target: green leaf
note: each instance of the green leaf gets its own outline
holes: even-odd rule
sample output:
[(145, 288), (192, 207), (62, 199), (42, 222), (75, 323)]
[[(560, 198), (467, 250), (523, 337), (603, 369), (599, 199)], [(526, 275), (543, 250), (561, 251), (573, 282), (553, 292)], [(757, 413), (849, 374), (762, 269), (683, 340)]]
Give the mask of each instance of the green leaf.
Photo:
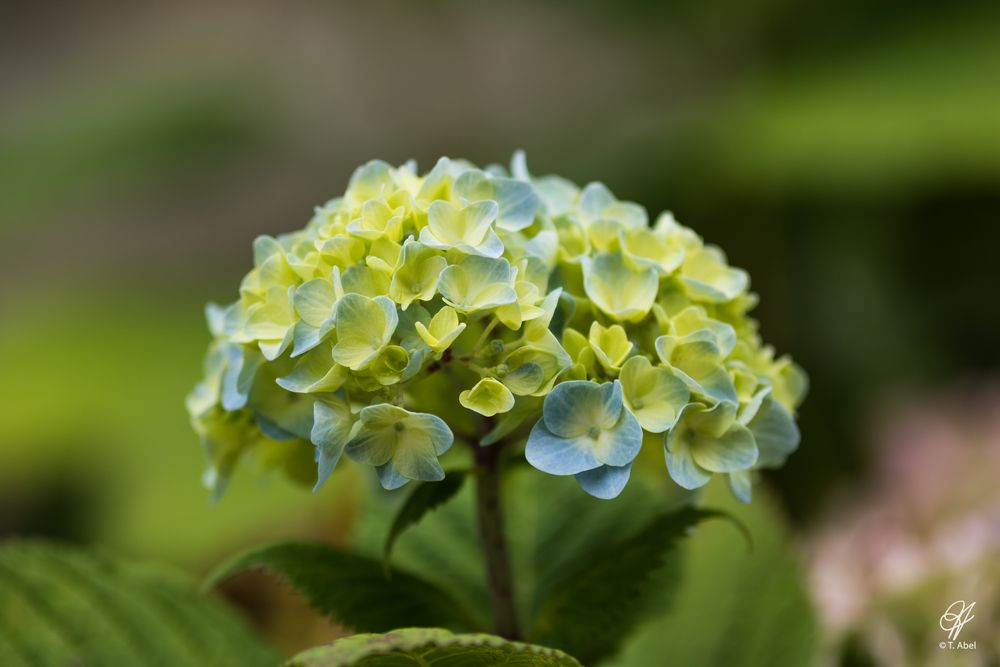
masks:
[(546, 594), (529, 634), (530, 639), (571, 651), (587, 664), (591, 664), (614, 653), (627, 635), (641, 618), (642, 607), (640, 598), (650, 577), (663, 565), (665, 556), (692, 527), (705, 519), (722, 516), (719, 512), (683, 507), (675, 511), (657, 516), (635, 535), (591, 553), (575, 568), (567, 570)]
[(253, 635), (249, 628), (220, 602), (200, 595), (195, 584), (175, 571), (128, 563), (66, 547), (31, 541), (11, 541), (0, 547), (0, 664), (11, 667), (26, 665), (190, 665), (247, 667), (272, 665), (279, 658)]
[[(635, 534), (664, 507), (676, 503), (680, 495), (667, 496), (637, 475), (613, 503), (596, 499), (583, 492), (572, 477), (554, 477), (540, 473), (523, 463), (509, 468), (504, 475), (503, 488), (507, 533), (516, 580), (515, 594), (519, 615), (526, 625), (537, 613), (554, 583), (607, 546)], [(393, 549), (393, 563), (426, 578), (462, 601), (476, 614), (480, 625), (488, 628), (490, 604), (476, 523), (474, 484), (466, 484), (451, 501), (423, 518), (418, 529), (402, 533)], [(376, 498), (366, 505), (357, 525), (356, 543), (364, 553), (381, 556), (386, 534), (394, 518), (396, 507), (391, 498)], [(668, 555), (668, 566), (661, 568), (647, 588), (653, 597), (662, 586), (671, 585), (679, 564)]]
[(616, 657), (602, 663), (600, 667), (643, 667), (662, 663), (665, 655), (675, 664), (687, 667), (755, 667), (762, 664), (774, 667), (796, 667), (815, 664), (818, 628), (788, 531), (764, 488), (755, 489), (754, 503), (745, 505), (732, 498), (721, 478), (707, 486), (704, 501), (718, 507), (746, 525), (754, 536), (754, 550), (748, 554), (737, 535), (726, 526), (708, 524), (700, 528), (696, 538), (685, 541), (677, 551), (684, 565), (683, 578), (669, 596), (672, 602), (667, 612), (642, 624)]
[(393, 545), (398, 537), (410, 526), (420, 521), (424, 515), (445, 503), (460, 491), (466, 476), (466, 471), (449, 471), (443, 480), (436, 482), (421, 482), (409, 495), (397, 514), (386, 538), (384, 550), (384, 560), (388, 563)]
[(420, 625), (468, 628), (472, 625), (458, 603), (448, 594), (425, 580), (395, 568), (387, 567), (378, 560), (324, 544), (295, 542), (282, 542), (252, 549), (236, 556), (219, 566), (208, 578), (204, 586), (208, 587), (238, 572), (250, 569), (262, 569), (279, 575), (306, 598), (314, 608), (344, 624), (363, 632), (382, 632), (408, 625)]
[(407, 628), (384, 634), (363, 634), (341, 639), (329, 645), (310, 649), (291, 659), (284, 667), (425, 667), (449, 665), (475, 667), (580, 667), (580, 662), (558, 650), (508, 640), (488, 634), (455, 634), (438, 628)]

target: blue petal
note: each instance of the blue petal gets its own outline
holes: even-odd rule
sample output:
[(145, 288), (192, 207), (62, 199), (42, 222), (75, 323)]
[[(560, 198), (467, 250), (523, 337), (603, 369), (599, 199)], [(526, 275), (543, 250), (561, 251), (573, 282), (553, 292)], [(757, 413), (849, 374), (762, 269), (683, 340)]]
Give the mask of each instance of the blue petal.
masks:
[(222, 382), (221, 404), (226, 411), (233, 411), (241, 409), (246, 406), (250, 391), (253, 385), (256, 373), (262, 362), (261, 357), (253, 351), (242, 346), (236, 344), (227, 346), (226, 354), (227, 358), (227, 366)]
[(598, 467), (602, 464), (595, 459), (589, 447), (581, 447), (576, 439), (559, 437), (548, 430), (543, 420), (539, 420), (529, 435), (525, 451), (525, 457), (532, 466), (544, 472), (556, 475), (572, 475)]
[(296, 438), (295, 434), (283, 429), (270, 420), (264, 417), (260, 413), (255, 413), (255, 421), (258, 427), (263, 434), (268, 437), (275, 440), (288, 440)]
[(344, 450), (344, 444), (331, 443), (317, 446), (316, 447), (318, 470), (317, 481), (312, 491), (317, 492), (330, 476), (337, 464)]
[(293, 329), (293, 347), (291, 357), (295, 358), (316, 347), (321, 341), (321, 334), (319, 328), (315, 328), (300, 320), (295, 325)]
[(683, 488), (691, 490), (704, 486), (711, 479), (711, 473), (702, 469), (693, 459), (689, 448), (684, 442), (676, 442), (669, 442), (674, 431), (672, 430), (668, 436), (667, 445), (665, 449), (665, 456), (667, 468), (672, 479)]
[(438, 455), (445, 453), (452, 445), (454, 441), (454, 436), (446, 422), (436, 415), (428, 413), (414, 413), (409, 419), (418, 424), (418, 428), (426, 433), (433, 445), (434, 453)]
[(757, 465), (761, 467), (775, 467), (781, 465), (789, 454), (795, 451), (799, 444), (800, 437), (799, 430), (794, 420), (787, 410), (772, 397), (768, 396), (759, 410), (748, 425), (753, 434), (759, 450)]
[(622, 411), (622, 389), (618, 381), (602, 384), (584, 380), (564, 382), (556, 386), (546, 397), (543, 407), (543, 416), (546, 427), (553, 433), (564, 438), (571, 438), (582, 435), (592, 426), (603, 428), (610, 428), (617, 422)]
[(410, 480), (400, 474), (392, 463), (388, 462), (375, 468), (381, 485), (384, 489), (389, 490), (397, 489), (408, 483)]
[(742, 470), (727, 474), (727, 482), (730, 489), (734, 496), (740, 501), (744, 503), (750, 503), (752, 498), (752, 480), (750, 470)]
[(313, 491), (317, 491), (329, 477), (339, 460), (349, 439), (352, 425), (350, 409), (346, 402), (339, 397), (326, 401), (317, 401), (314, 405), (314, 422), (311, 434), (311, 440), (316, 447), (316, 460), (318, 464), (318, 479)]
[(577, 474), (575, 478), (581, 486), (588, 494), (601, 499), (611, 499), (617, 497), (625, 487), (630, 475), (631, 464), (623, 466), (610, 466), (606, 465)]
[(638, 454), (641, 448), (643, 439), (643, 431), (636, 418), (627, 410), (622, 410), (622, 415), (618, 423), (606, 434), (611, 436), (613, 440), (603, 463), (613, 466), (624, 466), (631, 463)]

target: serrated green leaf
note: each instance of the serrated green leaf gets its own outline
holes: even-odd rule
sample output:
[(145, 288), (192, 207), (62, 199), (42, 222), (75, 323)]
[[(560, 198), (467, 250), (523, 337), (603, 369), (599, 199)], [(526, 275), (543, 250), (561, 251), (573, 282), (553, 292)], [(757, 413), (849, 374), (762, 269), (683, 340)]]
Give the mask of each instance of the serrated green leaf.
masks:
[(603, 663), (601, 667), (643, 667), (660, 663), (667, 654), (674, 664), (689, 667), (755, 667), (759, 665), (794, 667), (815, 664), (818, 631), (815, 614), (811, 607), (799, 563), (790, 544), (788, 532), (765, 489), (761, 488), (749, 506), (734, 500), (721, 479), (709, 485), (704, 499), (746, 525), (755, 537), (752, 553), (742, 548), (741, 540), (729, 527), (708, 524), (700, 528), (696, 538), (684, 541), (677, 551), (684, 564), (684, 577), (669, 595), (673, 603), (667, 612), (645, 622), (618, 655)]
[[(552, 477), (532, 469), (518, 457), (522, 464), (508, 469), (503, 482), (503, 495), (507, 519), (506, 524), (513, 568), (516, 575), (515, 596), (520, 617), (526, 624), (535, 617), (554, 583), (608, 545), (637, 533), (665, 504), (676, 503), (678, 496), (666, 496), (640, 478), (635, 479), (613, 503), (593, 498), (582, 491), (572, 477)], [(422, 520), (419, 529), (405, 532), (393, 548), (393, 562), (425, 578), (464, 602), (477, 613), (480, 625), (488, 627), (490, 603), (475, 516), (475, 496), (472, 484), (466, 484), (453, 499)], [(366, 553), (380, 556), (395, 509), (388, 501), (382, 506), (373, 501), (358, 523), (357, 545)], [(672, 585), (681, 564), (668, 555), (668, 566), (661, 568), (644, 592), (653, 597), (662, 587)], [(658, 603), (655, 609), (643, 608), (642, 612), (662, 611), (663, 604)]]
[(722, 516), (720, 512), (683, 507), (675, 511), (656, 517), (635, 535), (591, 554), (575, 568), (567, 571), (562, 579), (552, 586), (540, 608), (529, 633), (531, 640), (563, 648), (590, 664), (613, 654), (641, 617), (640, 596), (650, 577), (662, 566), (665, 556), (692, 527), (705, 519)]
[(397, 538), (410, 526), (420, 521), (424, 515), (445, 503), (453, 497), (460, 491), (466, 476), (466, 471), (449, 471), (441, 482), (422, 482), (411, 492), (398, 512), (386, 538), (384, 550), (384, 558), (387, 564), (390, 558), (392, 548)]
[(38, 542), (16, 541), (0, 546), (0, 664), (11, 667), (23, 665), (86, 665), (95, 667), (125, 665), (190, 665), (248, 667), (273, 665), (277, 657), (269, 648), (263, 645), (233, 613), (217, 601), (199, 595), (195, 584), (176, 572), (135, 565), (69, 548)]
[(208, 577), (205, 586), (210, 586), (238, 572), (251, 569), (262, 569), (279, 575), (301, 594), (318, 611), (362, 632), (383, 632), (406, 625), (442, 626), (452, 628), (475, 629), (458, 603), (447, 593), (425, 580), (396, 568), (388, 567), (378, 560), (324, 544), (296, 542), (282, 542), (252, 549), (236, 556), (220, 566)]
[(488, 634), (455, 634), (438, 628), (407, 628), (384, 634), (362, 634), (339, 640), (330, 645), (310, 649), (287, 662), (286, 667), (500, 667), (581, 667), (578, 661), (558, 650), (508, 640)]

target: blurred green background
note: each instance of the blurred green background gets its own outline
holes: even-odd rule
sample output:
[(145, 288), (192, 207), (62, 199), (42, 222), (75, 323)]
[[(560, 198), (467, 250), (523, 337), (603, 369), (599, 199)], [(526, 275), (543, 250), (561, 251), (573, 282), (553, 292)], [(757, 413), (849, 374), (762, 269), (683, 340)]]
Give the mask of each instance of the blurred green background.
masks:
[(786, 0), (657, 3), (451, 2), (288, 3), (248, 2), (139, 4), (103, 1), (61, 6), (17, 1), (5, 3), (0, 33), (0, 535), (37, 534), (96, 544), (201, 571), (240, 545), (279, 535), (336, 536), (351, 521), (336, 509), (355, 490), (348, 479), (315, 496), (279, 478), (241, 471), (223, 502), (211, 508), (199, 482), (201, 455), (183, 408), (183, 397), (197, 379), (207, 337), (201, 305), (234, 299), (255, 235), (296, 229), (324, 200), (341, 193), (354, 166), (375, 157), (398, 163), (412, 157), (427, 169), (439, 155), (502, 163), (523, 147), (533, 173), (557, 172), (581, 183), (602, 179), (620, 197), (667, 210), (722, 248), (752, 275), (764, 337), (807, 369), (813, 385), (800, 417), (804, 444), (784, 469), (768, 477), (778, 502), (797, 530), (806, 530), (837, 489), (865, 476), (879, 412), (915, 393), (995, 373), (1000, 362), (1000, 261), (1000, 5), (888, 1), (803, 4)]

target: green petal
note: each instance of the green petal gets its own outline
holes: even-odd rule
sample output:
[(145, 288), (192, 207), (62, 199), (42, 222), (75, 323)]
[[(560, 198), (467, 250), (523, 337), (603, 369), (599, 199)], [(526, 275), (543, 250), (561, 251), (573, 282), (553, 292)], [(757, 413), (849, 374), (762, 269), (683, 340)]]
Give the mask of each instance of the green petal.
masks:
[(588, 231), (589, 238), (592, 246), (597, 252), (618, 252), (621, 250), (619, 241), (620, 237), (620, 232), (624, 231), (622, 225), (616, 221), (606, 220), (598, 220), (590, 224)]
[(518, 296), (517, 300), (512, 304), (499, 307), (496, 312), (498, 319), (509, 329), (516, 330), (520, 328), (523, 322), (546, 316), (546, 312), (542, 307), (535, 305), (539, 300), (539, 291), (536, 285), (527, 281), (518, 280), (515, 284), (515, 290)]
[(333, 359), (338, 363), (354, 370), (364, 369), (389, 341), (398, 323), (398, 316), (395, 305), (391, 300), (383, 296), (372, 298), (349, 292), (337, 303), (336, 321), (338, 340), (333, 349)]
[(541, 365), (529, 360), (519, 360), (517, 366), (511, 371), (505, 373), (502, 378), (503, 383), (515, 394), (522, 396), (530, 395), (537, 391), (545, 383), (545, 371)]
[(708, 302), (724, 302), (734, 298), (746, 290), (749, 284), (749, 278), (745, 271), (729, 267), (726, 263), (726, 258), (720, 250), (710, 245), (698, 250), (687, 254), (681, 268), (681, 278), (689, 295), (693, 298)]
[(462, 242), (474, 247), (484, 242), (486, 237), (498, 215), (498, 206), (495, 201), (488, 200), (472, 202), (459, 212), (463, 219), (463, 231)]
[(283, 339), (295, 320), (292, 302), (295, 288), (273, 287), (267, 290), (264, 300), (250, 306), (247, 310), (245, 329), (246, 334), (255, 340), (271, 341)]
[(372, 160), (355, 170), (349, 181), (347, 192), (352, 199), (359, 203), (372, 199), (381, 197), (395, 189), (396, 185), (393, 176), (393, 168), (385, 162), (380, 160)]
[(402, 209), (392, 209), (384, 201), (377, 199), (370, 199), (362, 205), (361, 217), (347, 225), (348, 232), (361, 238), (372, 240), (384, 239), (398, 240), (402, 233)]
[(284, 251), (280, 243), (274, 237), (267, 235), (260, 235), (253, 240), (252, 245), (254, 266), (258, 267), (273, 256), (284, 256)]
[(718, 356), (727, 358), (733, 350), (737, 340), (736, 332), (731, 325), (709, 317), (704, 308), (697, 306), (688, 306), (672, 317), (670, 321), (670, 331), (673, 336), (680, 338), (699, 336), (707, 338), (710, 336), (718, 350)]
[(390, 286), (390, 277), (385, 272), (374, 269), (366, 265), (355, 265), (348, 268), (342, 276), (342, 282), (345, 292), (360, 294), (372, 298), (387, 294)]
[(325, 279), (313, 279), (301, 285), (295, 289), (293, 300), (295, 309), (302, 321), (316, 328), (321, 327), (325, 321), (333, 315), (333, 309), (336, 299), (332, 282)]
[(537, 396), (547, 394), (560, 373), (572, 363), (554, 340), (550, 342), (555, 346), (545, 346), (545, 340), (539, 345), (532, 345), (519, 348), (505, 358), (503, 363), (508, 373), (500, 379), (513, 393), (520, 396), (531, 395)]
[(680, 266), (683, 261), (685, 253), (683, 246), (666, 242), (661, 235), (650, 229), (632, 229), (630, 230), (621, 230), (619, 241), (622, 253), (626, 261), (637, 267), (646, 266), (651, 266), (662, 274), (671, 274)]
[(428, 301), (435, 295), (440, 275), (447, 266), (447, 261), (434, 250), (417, 242), (409, 241), (403, 246), (399, 266), (394, 272), (389, 289), (389, 296), (405, 309), (414, 301)]
[(562, 339), (562, 345), (573, 361), (576, 362), (585, 351), (590, 350), (590, 344), (586, 336), (572, 328), (568, 327), (563, 330)]
[(402, 251), (402, 246), (395, 241), (382, 237), (371, 243), (369, 252), (365, 259), (365, 263), (371, 268), (390, 275), (399, 262)]
[(338, 235), (321, 243), (318, 248), (321, 255), (326, 262), (342, 269), (352, 266), (363, 261), (366, 253), (365, 243), (360, 239), (342, 235)]
[(615, 221), (626, 227), (640, 229), (648, 226), (648, 215), (644, 208), (635, 203), (618, 201), (604, 184), (595, 182), (587, 185), (581, 193), (579, 205), (581, 214), (587, 224), (601, 220)]
[(389, 345), (383, 349), (372, 363), (369, 370), (379, 383), (386, 386), (394, 384), (400, 381), (410, 362), (410, 356), (406, 349), (397, 345)]
[(327, 344), (311, 351), (299, 359), (291, 373), (276, 380), (277, 384), (286, 390), (297, 393), (331, 392), (340, 388), (348, 378), (347, 368), (332, 361), (331, 346)]
[(434, 200), (450, 198), (456, 167), (448, 158), (442, 156), (424, 179), (416, 196), (417, 200), (423, 202), (433, 202)]
[(466, 328), (466, 323), (459, 323), (456, 311), (449, 306), (443, 306), (430, 321), (429, 327), (418, 321), (415, 325), (415, 329), (422, 340), (438, 355), (444, 352)]
[(709, 406), (701, 403), (696, 403), (688, 405), (683, 413), (681, 423), (687, 425), (694, 433), (694, 438), (721, 438), (736, 422), (736, 405), (729, 403), (721, 403)]
[(710, 402), (727, 402), (735, 404), (738, 400), (736, 390), (732, 378), (722, 364), (722, 358), (713, 333), (703, 329), (681, 339), (670, 336), (661, 336), (656, 339), (655, 346), (658, 355), (662, 362), (672, 368), (677, 375), (687, 384), (692, 393), (705, 397)]
[(490, 257), (499, 257), (503, 252), (503, 244), (492, 229), (492, 224), (496, 219), (498, 211), (496, 201), (482, 201), (474, 202), (460, 209), (448, 202), (439, 200), (432, 203), (428, 210), (428, 226), (421, 230), (419, 240), (422, 244), (439, 249), (457, 249), (465, 253)]
[(513, 287), (514, 271), (506, 259), (498, 259), (476, 256), (468, 256), (458, 264), (447, 267), (441, 275), (438, 289), (447, 303), (462, 313), (492, 308), (515, 302), (517, 298), (517, 294)]
[(602, 311), (620, 321), (638, 321), (648, 313), (656, 297), (658, 282), (656, 270), (650, 267), (639, 269), (629, 267), (619, 253), (598, 253), (593, 258), (587, 257), (583, 258), (584, 286), (588, 298)]
[(505, 385), (493, 378), (482, 378), (472, 389), (461, 392), (459, 398), (460, 404), (467, 409), (472, 410), (487, 417), (491, 417), (499, 413), (506, 413), (514, 407), (514, 397), (509, 389)]
[(539, 306), (544, 313), (537, 318), (530, 320), (523, 328), (523, 338), (532, 343), (538, 343), (541, 339), (551, 337), (553, 332), (560, 332), (563, 325), (555, 323), (556, 317), (560, 318), (564, 321), (573, 315), (575, 308), (575, 300), (560, 288), (556, 288), (547, 294)]
[(788, 412), (793, 413), (805, 398), (809, 387), (809, 379), (804, 370), (787, 357), (783, 357), (776, 362), (776, 367), (773, 371), (772, 380), (774, 388), (774, 397)]
[(689, 391), (684, 383), (666, 368), (653, 367), (646, 357), (636, 356), (629, 359), (621, 369), (620, 378), (622, 386), (624, 403), (635, 416), (643, 429), (652, 433), (662, 433), (673, 426), (690, 397)]
[(291, 345), (293, 337), (293, 330), (289, 329), (281, 340), (265, 341), (258, 341), (258, 347), (266, 360), (273, 361), (281, 356)]
[(540, 204), (538, 197), (529, 183), (513, 179), (491, 176), (479, 170), (471, 170), (462, 174), (455, 182), (454, 191), (457, 196), (466, 201), (495, 200), (498, 206), (497, 227), (509, 231), (517, 231), (531, 225)]
[(597, 359), (605, 369), (611, 372), (617, 372), (634, 345), (629, 340), (624, 328), (619, 325), (613, 325), (607, 328), (594, 321), (591, 326), (588, 339), (590, 346), (594, 350)]
[(583, 257), (590, 251), (589, 239), (585, 228), (572, 217), (560, 217), (553, 221), (559, 240), (559, 252), (560, 258), (568, 262), (575, 263), (582, 261)]
[(695, 461), (700, 467), (713, 472), (733, 472), (750, 468), (756, 461), (758, 457), (758, 450), (752, 434), (749, 429), (735, 422), (723, 435), (715, 437), (699, 437), (691, 446), (692, 455)]

